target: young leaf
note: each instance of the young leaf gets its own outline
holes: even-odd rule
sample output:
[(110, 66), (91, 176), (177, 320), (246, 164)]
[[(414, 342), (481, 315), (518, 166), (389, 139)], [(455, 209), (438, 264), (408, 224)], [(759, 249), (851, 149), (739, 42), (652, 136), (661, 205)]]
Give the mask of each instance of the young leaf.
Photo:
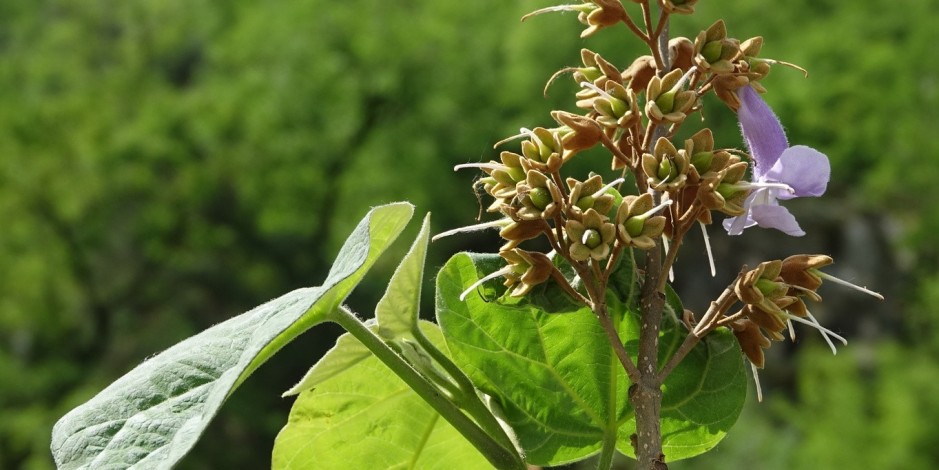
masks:
[[(418, 326), (418, 314), (424, 265), (428, 246), (430, 225), (430, 214), (426, 215), (420, 231), (408, 253), (404, 257), (393, 275), (385, 294), (379, 301), (376, 307), (376, 315), (377, 325), (366, 321), (370, 329), (386, 339), (392, 339), (403, 336), (412, 337)], [(313, 388), (324, 381), (354, 365), (372, 354), (365, 346), (352, 335), (346, 334), (339, 338), (336, 345), (324, 357), (329, 357), (329, 361), (321, 360), (312, 366), (299, 383), (282, 395), (291, 396)]]
[[(490, 463), (440, 415), (376, 357), (370, 356), (322, 382), (313, 390), (303, 392), (294, 404), (288, 422), (276, 439), (272, 460), (273, 469), (345, 468), (412, 468), (449, 470), (455, 468), (480, 469), (493, 468)], [(347, 352), (343, 349), (357, 340), (341, 342), (317, 363), (328, 369), (335, 369), (331, 363), (336, 360), (344, 363)], [(433, 343), (443, 348), (443, 342), (439, 328), (431, 323), (421, 321), (421, 328)], [(352, 338), (347, 334), (341, 338)]]
[(53, 427), (52, 452), (59, 469), (144, 467), (149, 468), (170, 468), (189, 451), (227, 398), (241, 382), (274, 353), (305, 330), (327, 319), (401, 231), (413, 213), (413, 207), (405, 202), (374, 208), (361, 222), (345, 243), (322, 286), (297, 290), (215, 326), (172, 347), (135, 368), (87, 402), (68, 413)]
[[(481, 287), (482, 295), (470, 295), (460, 302), (459, 294), (483, 275), (498, 268), (498, 257), (458, 254), (445, 265), (438, 276), (438, 320), (454, 358), (479, 388), (500, 400), (510, 425), (514, 428), (531, 464), (554, 465), (582, 458), (599, 449), (603, 438), (615, 434), (620, 452), (634, 454), (628, 438), (635, 432), (634, 416), (625, 398), (628, 381), (593, 313), (586, 309), (546, 310), (543, 303), (512, 300), (504, 303), (492, 287)], [(662, 415), (664, 449), (668, 462), (686, 458), (708, 451), (721, 439), (736, 420), (745, 399), (746, 379), (740, 355), (730, 332), (715, 332), (699, 344), (665, 381)], [(674, 319), (683, 311), (677, 296), (670, 291), (662, 328), (660, 365), (677, 349), (685, 333)], [(606, 296), (611, 311), (622, 318), (619, 329), (628, 352), (635, 358), (639, 327), (638, 313), (618, 301), (618, 295)]]
[(408, 253), (397, 268), (384, 295), (376, 305), (376, 316), (379, 327), (379, 335), (386, 339), (390, 339), (402, 336), (408, 336), (417, 330), (423, 272), (428, 247), (430, 226), (430, 214), (426, 215), (421, 230)]

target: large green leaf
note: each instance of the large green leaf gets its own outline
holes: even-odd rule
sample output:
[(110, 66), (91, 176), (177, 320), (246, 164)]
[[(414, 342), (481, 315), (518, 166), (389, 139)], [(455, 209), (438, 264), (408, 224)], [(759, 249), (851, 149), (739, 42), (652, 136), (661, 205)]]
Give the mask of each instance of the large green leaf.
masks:
[[(588, 309), (540, 300), (557, 297), (551, 285), (535, 290), (531, 301), (505, 301), (497, 297), (501, 289), (486, 285), (460, 302), (459, 294), (483, 275), (498, 268), (498, 257), (461, 254), (453, 257), (438, 274), (438, 319), (456, 363), (465, 369), (478, 388), (498, 398), (531, 464), (552, 465), (579, 459), (599, 450), (603, 438), (614, 432), (618, 437), (618, 449), (631, 456), (629, 436), (635, 432), (634, 416), (625, 398), (628, 381), (594, 315)], [(717, 333), (705, 339), (669, 377), (664, 386), (662, 423), (664, 450), (669, 461), (690, 457), (712, 448), (736, 420), (745, 398), (746, 386), (743, 363), (731, 333)], [(672, 313), (681, 314), (680, 302), (671, 294), (662, 330), (660, 363), (677, 348), (684, 336)], [(638, 332), (638, 315), (619, 302), (616, 295), (607, 295), (609, 307), (622, 318), (619, 328), (628, 350), (634, 358)]]
[(589, 309), (568, 302), (549, 314), (530, 302), (509, 306), (495, 300), (496, 294), (490, 287), (481, 289), (486, 298), (476, 293), (459, 300), (460, 293), (479, 278), (476, 262), (484, 273), (496, 270), (497, 258), (459, 255), (453, 256), (437, 276), (437, 317), (455, 362), (463, 368), (478, 387), (500, 401), (507, 421), (514, 429), (530, 463), (538, 465), (558, 464), (580, 459), (598, 450), (605, 434), (616, 433), (617, 422), (626, 419), (627, 407), (625, 403), (627, 379), (606, 341), (604, 332)]
[[(484, 457), (425, 401), (374, 356), (369, 356), (351, 366), (345, 371), (319, 383), (315, 389), (301, 393), (291, 411), (288, 423), (278, 436), (274, 447), (272, 468), (277, 469), (346, 468), (372, 468), (377, 469), (400, 468), (429, 469), (484, 469), (493, 467)], [(328, 366), (336, 359), (345, 363), (346, 347), (357, 348), (355, 339), (348, 335), (318, 363)], [(421, 322), (423, 332), (438, 346), (444, 346), (439, 328), (428, 322)]]
[(284, 345), (309, 328), (327, 319), (401, 231), (413, 213), (413, 207), (405, 202), (374, 208), (362, 221), (346, 241), (322, 286), (296, 290), (189, 338), (148, 360), (116, 381), (89, 401), (64, 416), (53, 428), (52, 451), (59, 468), (170, 468), (189, 451), (226, 399), (247, 376)]

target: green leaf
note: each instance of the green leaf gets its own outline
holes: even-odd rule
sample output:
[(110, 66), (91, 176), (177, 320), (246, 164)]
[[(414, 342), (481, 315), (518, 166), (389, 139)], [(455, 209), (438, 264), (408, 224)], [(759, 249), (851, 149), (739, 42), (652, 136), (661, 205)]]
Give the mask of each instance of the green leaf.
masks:
[[(274, 447), (272, 467), (276, 469), (356, 468), (485, 469), (493, 466), (429, 405), (377, 358), (371, 356), (322, 382), (313, 390), (302, 392), (294, 404), (287, 424), (278, 436)], [(331, 370), (336, 359), (343, 363), (348, 352), (338, 345), (319, 362)], [(443, 341), (439, 329), (431, 323), (421, 321), (421, 328), (434, 344), (443, 347)], [(342, 336), (358, 342), (348, 334)], [(353, 343), (339, 341), (345, 346)]]
[(151, 468), (170, 468), (191, 449), (226, 399), (245, 378), (279, 349), (307, 329), (328, 318), (401, 231), (413, 213), (413, 207), (405, 202), (374, 208), (362, 221), (346, 241), (322, 286), (296, 290), (189, 338), (148, 360), (119, 379), (86, 403), (71, 411), (58, 422), (53, 429), (52, 452), (58, 466), (63, 469), (90, 468), (124, 468), (132, 466)]
[[(485, 274), (499, 268), (497, 257), (460, 254), (451, 258), (438, 275), (438, 319), (456, 363), (462, 367), (479, 388), (499, 400), (531, 464), (554, 465), (586, 457), (600, 448), (603, 437), (616, 432), (620, 451), (632, 456), (629, 436), (635, 432), (634, 416), (625, 398), (628, 381), (593, 313), (586, 308), (546, 309), (541, 301), (497, 300), (502, 289), (495, 280), (460, 302), (458, 295)], [(704, 339), (672, 373), (664, 385), (662, 424), (664, 449), (668, 462), (690, 457), (711, 449), (726, 433), (741, 411), (746, 392), (746, 376), (739, 350), (731, 333), (718, 331)], [(685, 334), (675, 319), (683, 311), (678, 297), (669, 291), (661, 336), (660, 365), (677, 349)], [(619, 302), (617, 294), (606, 296), (612, 314), (622, 318), (619, 329), (628, 352), (635, 358), (639, 327), (638, 313)], [(548, 284), (545, 289), (559, 289)]]
[(598, 450), (605, 433), (616, 433), (617, 422), (626, 419), (627, 409), (625, 402), (627, 379), (606, 341), (605, 333), (589, 309), (568, 302), (566, 309), (547, 312), (537, 305), (520, 302), (514, 306), (494, 301), (499, 293), (489, 283), (480, 289), (485, 298), (477, 292), (460, 301), (459, 294), (478, 279), (477, 266), (485, 273), (498, 269), (498, 258), (457, 254), (442, 268), (437, 279), (437, 317), (455, 362), (465, 370), (476, 386), (500, 402), (507, 422), (513, 427), (530, 464), (551, 465), (578, 460)]
[[(417, 328), (423, 270), (429, 238), (429, 229), (430, 213), (425, 218), (420, 231), (411, 248), (401, 262), (393, 275), (385, 294), (376, 306), (376, 318), (379, 325), (369, 324), (370, 329), (377, 332), (386, 339), (412, 335), (412, 331)], [(352, 335), (345, 334), (338, 339), (336, 344), (324, 357), (330, 357), (328, 361), (322, 360), (313, 365), (300, 382), (287, 391), (282, 396), (292, 396), (313, 388), (328, 379), (344, 371), (373, 354)]]
[[(336, 345), (325, 354), (324, 358), (328, 357), (329, 361), (321, 360), (313, 365), (300, 381), (300, 382), (287, 391), (283, 393), (282, 397), (293, 396), (314, 388), (329, 379), (344, 372), (358, 363), (373, 355), (360, 341), (350, 334), (343, 334), (337, 341)], [(378, 326), (372, 325), (369, 329), (376, 330)]]
[(410, 335), (417, 328), (424, 267), (428, 247), (430, 227), (430, 214), (426, 215), (420, 231), (411, 248), (396, 270), (385, 293), (376, 306), (376, 316), (379, 327), (379, 335), (387, 339)]

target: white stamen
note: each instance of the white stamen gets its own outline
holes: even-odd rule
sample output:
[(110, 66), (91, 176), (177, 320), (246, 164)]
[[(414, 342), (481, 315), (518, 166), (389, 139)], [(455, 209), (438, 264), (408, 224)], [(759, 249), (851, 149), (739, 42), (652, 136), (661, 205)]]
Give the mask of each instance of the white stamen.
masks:
[(498, 170), (507, 169), (506, 165), (501, 164), (493, 162), (481, 162), (479, 163), (471, 163), (461, 164), (454, 166), (454, 171), (467, 168), (485, 169), (492, 170)]
[(786, 184), (782, 183), (774, 182), (765, 182), (758, 181), (754, 182), (743, 182), (737, 183), (741, 186), (745, 188), (766, 189), (780, 189), (785, 191), (791, 194), (795, 194), (795, 190), (790, 186)]
[(432, 242), (442, 238), (459, 233), (467, 233), (485, 230), (491, 228), (499, 228), (507, 226), (511, 223), (509, 219), (498, 219), (498, 220), (467, 226), (457, 228), (442, 232), (432, 237)]
[(697, 71), (697, 66), (692, 66), (680, 79), (673, 88), (673, 90), (677, 90), (683, 88), (690, 78), (693, 73)]
[(464, 301), (467, 296), (477, 288), (484, 283), (492, 279), (502, 276), (511, 272), (513, 267), (507, 266), (486, 276), (480, 279), (469, 287), (464, 291), (463, 291), (459, 297), (460, 301)]
[(847, 287), (851, 288), (872, 296), (880, 300), (884, 300), (884, 297), (880, 294), (876, 292), (870, 290), (864, 287), (856, 285), (851, 283), (835, 277), (821, 271), (815, 270), (816, 273), (822, 278)]
[(651, 216), (669, 206), (674, 202), (669, 199), (664, 199), (661, 203), (648, 211), (635, 217), (638, 217), (644, 219)]
[(796, 338), (795, 333), (791, 319), (787, 319), (787, 327), (789, 331), (790, 335), (791, 342), (795, 342)]
[(575, 11), (580, 12), (589, 12), (591, 8), (597, 8), (589, 4), (576, 5), (561, 5), (543, 8), (532, 12), (523, 16), (520, 21), (524, 21), (533, 16), (553, 12)]
[(523, 135), (528, 136), (530, 140), (532, 140), (540, 148), (545, 146), (544, 144), (537, 136), (533, 131), (527, 128), (521, 128), (520, 131)]
[[(837, 355), (837, 350), (834, 344), (829, 337), (823, 330), (821, 333), (826, 342), (827, 342), (833, 353), (833, 355)], [(816, 318), (809, 312), (807, 312), (807, 315), (810, 320), (817, 325), (820, 326), (820, 325)]]
[(495, 143), (493, 147), (494, 149), (497, 148), (503, 144), (511, 141), (517, 139), (525, 137), (528, 134), (522, 133), (520, 133), (506, 138)]
[[(848, 343), (846, 339), (821, 325), (816, 321), (809, 321), (799, 317), (786, 313), (787, 317), (794, 321), (811, 326), (819, 330), (823, 335), (830, 335), (837, 339), (845, 345)], [(810, 313), (808, 316), (814, 320)]]
[(609, 183), (601, 188), (590, 197), (596, 198), (601, 196), (605, 194), (611, 188), (625, 181), (625, 178), (617, 178), (617, 179)]
[(757, 393), (758, 402), (762, 402), (763, 396), (760, 382), (759, 380), (757, 367), (751, 361), (751, 368)]
[(598, 87), (592, 83), (588, 82), (581, 82), (580, 85), (581, 87), (588, 88), (596, 92), (608, 100), (612, 102), (613, 100), (620, 101), (624, 101), (614, 97), (602, 89)]
[(712, 277), (716, 277), (716, 268), (711, 246), (705, 224), (699, 220), (699, 225), (701, 229), (709, 262), (710, 270)]
[(789, 288), (796, 290), (801, 292), (813, 301), (818, 302), (822, 301), (822, 297), (814, 291), (804, 287), (796, 285), (789, 285)]

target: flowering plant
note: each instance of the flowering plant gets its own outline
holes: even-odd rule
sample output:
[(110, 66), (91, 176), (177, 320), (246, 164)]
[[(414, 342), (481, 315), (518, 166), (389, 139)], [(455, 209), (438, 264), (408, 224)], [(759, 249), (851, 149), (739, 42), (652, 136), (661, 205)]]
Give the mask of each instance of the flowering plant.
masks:
[[(809, 309), (824, 279), (844, 284), (820, 270), (833, 261), (826, 255), (799, 254), (742, 268), (702, 313), (686, 309), (669, 280), (684, 238), (697, 224), (707, 240), (706, 226), (721, 214), (731, 236), (757, 225), (801, 236), (804, 230), (778, 201), (824, 194), (830, 175), (827, 156), (806, 146), (789, 147), (782, 126), (759, 94), (772, 66), (786, 63), (760, 57), (762, 38), (734, 39), (720, 20), (694, 38), (668, 36), (672, 16), (693, 14), (696, 0), (586, 0), (534, 11), (522, 19), (557, 11), (576, 11), (585, 37), (621, 24), (649, 47), (649, 53), (620, 68), (596, 52), (584, 48), (578, 65), (563, 69), (579, 85), (573, 101), (578, 112), (554, 110), (548, 127), (525, 128), (496, 146), (520, 140), (517, 150), (502, 150), (498, 160), (457, 166), (484, 172), (477, 183), (492, 199), (487, 208), (495, 220), (443, 232), (436, 237), (495, 228), (506, 242), (496, 254), (456, 254), (436, 276), (436, 324), (417, 319), (424, 262), (431, 238), (428, 218), (375, 309), (375, 320), (363, 321), (342, 302), (414, 212), (407, 202), (374, 208), (351, 234), (322, 286), (294, 291), (196, 335), (150, 359), (62, 418), (53, 431), (52, 452), (61, 468), (126, 467), (169, 468), (191, 449), (226, 398), (266, 360), (305, 330), (325, 321), (336, 322), (349, 332), (286, 395), (299, 395), (273, 449), (274, 468), (392, 467), (513, 468), (574, 462), (596, 454), (598, 468), (609, 469), (617, 452), (636, 458), (641, 469), (658, 469), (712, 449), (734, 425), (746, 395), (746, 360), (754, 377), (765, 364), (764, 350), (798, 322), (815, 328), (831, 346), (844, 339), (821, 325)], [(737, 114), (748, 152), (716, 145), (712, 131), (704, 125), (681, 138), (711, 93)], [(612, 174), (569, 175), (567, 163), (595, 147), (606, 151)], [(545, 242), (544, 252), (531, 248), (535, 239)]]

